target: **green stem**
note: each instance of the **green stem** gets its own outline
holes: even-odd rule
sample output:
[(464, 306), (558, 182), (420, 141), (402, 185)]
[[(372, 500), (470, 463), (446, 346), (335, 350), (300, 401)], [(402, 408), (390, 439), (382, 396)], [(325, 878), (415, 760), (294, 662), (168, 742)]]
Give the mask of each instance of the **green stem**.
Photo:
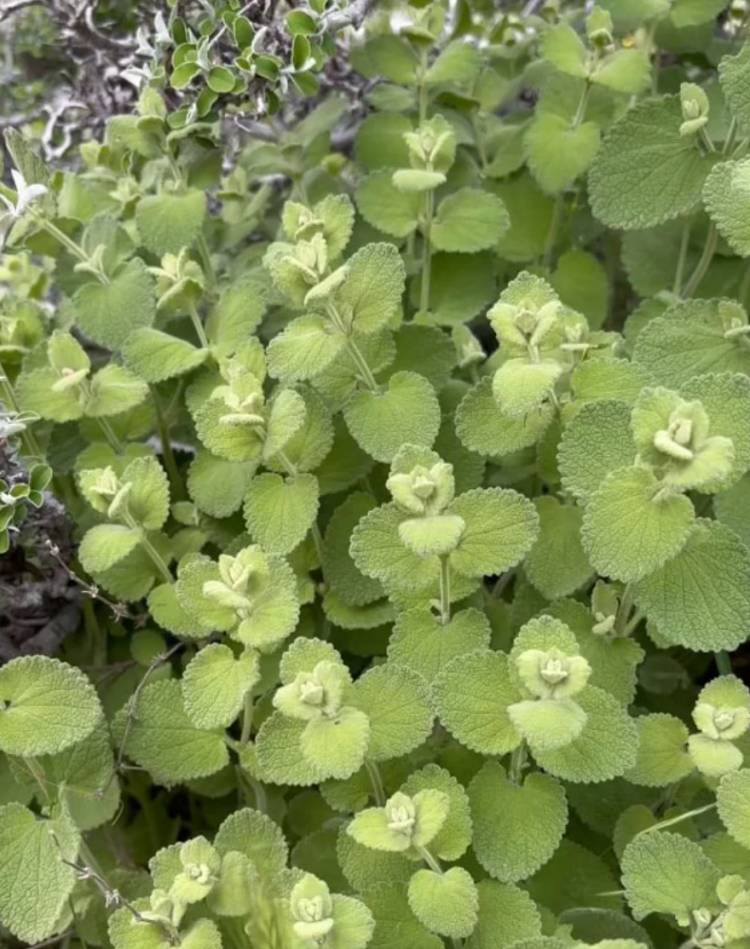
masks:
[(546, 237), (545, 244), (543, 262), (544, 266), (547, 270), (551, 269), (554, 248), (557, 240), (557, 236), (562, 219), (564, 207), (564, 198), (561, 192), (556, 197), (552, 216)]
[(619, 605), (615, 621), (615, 630), (622, 635), (627, 627), (631, 614), (633, 606), (633, 591), (630, 584), (626, 584)]
[[(215, 287), (217, 281), (216, 274), (211, 257), (210, 250), (204, 235), (201, 232), (198, 236), (196, 244), (201, 260), (204, 272), (206, 276), (209, 287), (211, 288)], [(204, 345), (208, 346), (207, 341)]]
[(737, 125), (736, 118), (732, 116), (722, 151), (723, 156), (729, 155), (735, 143), (737, 131)]
[(422, 251), (422, 267), (420, 293), (420, 311), (424, 313), (428, 312), (430, 303), (432, 246), (431, 245), (431, 232), (434, 213), (434, 191), (428, 191), (425, 196), (425, 214), (422, 229), (423, 244)]
[(110, 446), (118, 455), (123, 453), (125, 446), (116, 434), (107, 420), (103, 417), (98, 417), (96, 420), (105, 437), (106, 440)]
[(336, 328), (345, 338), (345, 346), (364, 384), (374, 393), (378, 393), (380, 389), (366, 360), (353, 338), (349, 329), (335, 306), (329, 303), (327, 310), (328, 317)]
[(244, 745), (248, 743), (250, 739), (254, 712), (254, 702), (251, 689), (245, 695), (243, 702), (243, 713), (240, 743)]
[(440, 559), (440, 621), (444, 626), (450, 622), (451, 612), (451, 584), (449, 555), (443, 555)]
[(140, 543), (165, 582), (169, 584), (173, 583), (174, 579), (167, 565), (161, 555), (153, 545), (144, 531), (142, 533)]
[(748, 293), (750, 293), (750, 265), (747, 265), (746, 269), (738, 289), (738, 301), (747, 309), (747, 303)]
[(151, 391), (155, 412), (158, 433), (161, 444), (161, 452), (165, 467), (167, 471), (172, 490), (173, 499), (184, 499), (186, 495), (185, 487), (181, 478), (172, 447), (168, 425), (156, 389), (152, 386)]
[(427, 50), (422, 50), (420, 57), (420, 62), (418, 74), (418, 100), (419, 120), (420, 124), (427, 120), (428, 101), (428, 90), (424, 78), (427, 68)]
[[(76, 242), (50, 221), (46, 219), (36, 211), (32, 210), (31, 215), (36, 224), (44, 230), (66, 249), (73, 256), (80, 262), (91, 266), (92, 259)], [(110, 282), (106, 274), (102, 271), (96, 268), (94, 274), (101, 283), (106, 284)]]
[(386, 804), (386, 797), (381, 775), (376, 762), (366, 758), (364, 764), (372, 786), (374, 798), (377, 806), (382, 807)]
[(527, 750), (525, 742), (523, 740), (520, 745), (512, 752), (509, 767), (509, 779), (516, 784), (520, 784), (522, 779), (524, 769), (526, 765), (527, 755)]
[(722, 650), (714, 653), (717, 669), (720, 675), (731, 675), (733, 671), (731, 659), (727, 651)]
[(208, 349), (210, 345), (200, 316), (194, 303), (191, 302), (189, 306), (189, 312), (193, 326), (200, 342), (202, 348)]
[(636, 836), (640, 836), (675, 825), (699, 815), (715, 809), (717, 805), (715, 801), (710, 804), (694, 809), (672, 818), (661, 821), (639, 832)]
[(684, 223), (683, 228), (679, 253), (673, 284), (673, 293), (678, 296), (684, 280), (684, 271), (689, 243), (691, 224), (689, 217)]
[(686, 299), (692, 297), (706, 273), (714, 255), (718, 241), (718, 231), (713, 221), (709, 226), (703, 250), (700, 258), (695, 268), (682, 293), (682, 297)]

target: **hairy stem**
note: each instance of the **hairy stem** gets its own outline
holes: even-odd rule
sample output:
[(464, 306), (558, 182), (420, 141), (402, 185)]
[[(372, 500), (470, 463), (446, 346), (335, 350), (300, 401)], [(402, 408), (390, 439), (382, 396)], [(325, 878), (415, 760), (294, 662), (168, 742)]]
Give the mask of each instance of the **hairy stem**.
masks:
[(123, 453), (125, 447), (123, 443), (116, 434), (107, 419), (103, 417), (97, 417), (96, 422), (104, 435), (107, 442), (114, 452), (119, 455)]
[(440, 559), (440, 621), (444, 626), (450, 622), (451, 614), (451, 579), (449, 555), (443, 555)]
[(374, 798), (377, 806), (381, 807), (385, 805), (386, 801), (386, 797), (382, 778), (376, 762), (366, 758), (364, 764), (366, 769), (372, 786)]
[(425, 197), (425, 203), (424, 220), (422, 226), (423, 245), (422, 250), (422, 263), (420, 293), (420, 312), (429, 312), (430, 300), (432, 257), (431, 234), (434, 212), (434, 191), (427, 191)]
[(152, 385), (151, 392), (155, 413), (157, 428), (162, 449), (161, 453), (169, 479), (174, 499), (183, 499), (187, 496), (172, 447), (168, 424), (156, 389)]
[(686, 299), (692, 297), (704, 277), (713, 258), (718, 242), (718, 231), (713, 221), (709, 227), (701, 256), (692, 274), (683, 290), (682, 297)]
[(201, 347), (205, 349), (209, 348), (210, 344), (205, 332), (204, 326), (200, 316), (194, 303), (189, 304), (189, 312), (193, 326), (200, 342)]
[(733, 671), (731, 658), (727, 651), (722, 650), (714, 653), (717, 669), (720, 675), (731, 675)]
[(685, 222), (683, 226), (680, 248), (673, 284), (673, 291), (675, 295), (679, 295), (684, 279), (684, 271), (689, 243), (691, 224), (689, 217)]

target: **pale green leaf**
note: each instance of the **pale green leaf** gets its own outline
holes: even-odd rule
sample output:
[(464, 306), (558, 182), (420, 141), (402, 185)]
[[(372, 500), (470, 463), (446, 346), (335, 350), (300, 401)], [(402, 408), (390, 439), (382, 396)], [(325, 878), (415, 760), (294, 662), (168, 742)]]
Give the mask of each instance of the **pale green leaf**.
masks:
[(634, 462), (636, 451), (630, 428), (631, 409), (625, 402), (606, 400), (585, 405), (564, 427), (558, 450), (558, 463), (563, 487), (581, 501), (588, 501), (607, 475)]
[(478, 860), (489, 874), (502, 882), (514, 882), (527, 879), (550, 859), (559, 845), (568, 822), (568, 809), (564, 790), (557, 780), (541, 773), (528, 774), (521, 783), (513, 783), (507, 776), (504, 768), (496, 761), (487, 761), (469, 784), (469, 795), (474, 825), (473, 849)]
[(616, 699), (599, 688), (590, 685), (574, 698), (588, 716), (581, 734), (570, 744), (560, 749), (549, 751), (537, 751), (534, 756), (540, 767), (563, 780), (575, 783), (598, 783), (622, 775), (635, 764), (638, 741), (638, 733), (634, 722)]
[(133, 258), (107, 283), (103, 285), (97, 281), (86, 283), (76, 291), (72, 299), (72, 304), (75, 321), (82, 331), (95, 342), (112, 349), (120, 347), (131, 333), (138, 328), (152, 325), (156, 310), (155, 288), (153, 279), (140, 258)]
[(0, 700), (3, 706), (0, 716), (0, 749), (8, 754), (29, 757), (44, 754), (60, 752), (84, 739), (92, 732), (103, 713), (97, 694), (87, 677), (79, 669), (55, 659), (39, 655), (13, 659), (0, 669)]
[(254, 540), (266, 551), (277, 554), (286, 554), (296, 547), (304, 538), (315, 521), (318, 509), (318, 481), (312, 474), (299, 474), (285, 478), (275, 474), (265, 473), (253, 478), (246, 493), (243, 510), (247, 527)]
[(233, 723), (242, 709), (244, 697), (257, 681), (260, 675), (257, 654), (249, 651), (236, 658), (230, 647), (217, 643), (212, 643), (200, 650), (190, 661), (186, 667), (181, 680), (182, 697), (186, 714), (193, 724), (200, 729), (225, 728)]
[(209, 354), (207, 350), (197, 348), (186, 341), (159, 330), (148, 327), (143, 327), (134, 331), (126, 340), (122, 349), (123, 358), (129, 367), (148, 383), (160, 382), (189, 372), (203, 363)]
[(300, 317), (288, 324), (282, 332), (273, 338), (267, 350), (269, 373), (274, 377), (289, 382), (310, 379), (324, 370), (342, 350), (346, 341), (344, 336), (334, 328), (330, 321), (321, 316), (312, 314)]
[(610, 227), (628, 229), (651, 227), (690, 211), (699, 202), (703, 184), (712, 164), (711, 159), (702, 156), (690, 137), (680, 137), (679, 129), (682, 119), (679, 95), (646, 99), (636, 105), (614, 124), (606, 136), (590, 170), (589, 189), (592, 211), (601, 222)]
[(176, 254), (184, 247), (190, 247), (200, 233), (206, 212), (206, 198), (202, 191), (188, 191), (182, 194), (163, 193), (142, 198), (136, 206), (135, 220), (143, 245), (153, 253), (160, 257), (166, 253)]
[(376, 392), (362, 390), (355, 393), (344, 408), (344, 417), (350, 431), (360, 446), (377, 461), (391, 462), (402, 444), (409, 443), (430, 447), (434, 441), (440, 425), (440, 408), (433, 388), (425, 378), (412, 372), (398, 372), (389, 379), (386, 387)]
[(652, 913), (665, 913), (687, 922), (694, 911), (713, 904), (716, 899), (715, 892), (720, 873), (697, 844), (683, 836), (670, 832), (649, 832), (640, 835), (625, 848), (621, 863), (626, 897), (635, 918), (639, 920)]
[(190, 496), (200, 510), (214, 517), (220, 518), (229, 516), (240, 508), (253, 473), (253, 468), (245, 463), (229, 461), (215, 456), (204, 450), (199, 450), (190, 465), (187, 477), (187, 486)]
[(555, 195), (568, 187), (587, 170), (599, 149), (600, 133), (597, 123), (588, 121), (575, 126), (567, 119), (551, 112), (537, 112), (527, 129), (524, 139), (524, 146), (530, 171), (544, 191)]
[(542, 926), (541, 916), (534, 902), (526, 892), (515, 885), (500, 883), (494, 880), (486, 879), (480, 881), (477, 885), (479, 900), (479, 914), (477, 927), (466, 942), (466, 949), (508, 949), (519, 944), (521, 940), (541, 936)]
[(399, 311), (405, 283), (405, 267), (397, 248), (392, 243), (374, 243), (366, 245), (356, 252), (346, 263), (347, 278), (335, 294), (336, 305), (347, 326), (353, 328), (355, 332), (369, 335), (387, 326)]
[(646, 577), (678, 554), (685, 544), (694, 521), (694, 507), (687, 497), (673, 494), (662, 497), (658, 496), (659, 482), (649, 469), (631, 467), (618, 469), (608, 475), (591, 497), (585, 511), (582, 530), (583, 543), (592, 564), (600, 574), (628, 582), (636, 581)]
[(485, 615), (478, 610), (471, 608), (454, 613), (447, 624), (441, 624), (436, 616), (423, 606), (400, 612), (389, 640), (388, 657), (392, 662), (406, 666), (423, 677), (431, 686), (443, 670), (457, 657), (488, 647), (490, 638), (490, 625)]
[(478, 384), (466, 394), (457, 409), (455, 419), (456, 431), (463, 444), (472, 451), (484, 456), (500, 456), (509, 454), (537, 443), (549, 425), (555, 410), (551, 404), (545, 404), (521, 418), (513, 418), (503, 413), (492, 392), (492, 380), (488, 378)]
[(349, 549), (353, 531), (362, 518), (376, 506), (373, 497), (362, 492), (354, 492), (347, 497), (334, 512), (328, 522), (324, 538), (323, 551), (323, 569), (326, 581), (334, 592), (344, 603), (354, 606), (363, 606), (381, 598), (384, 594), (382, 586), (379, 581), (363, 574), (354, 563)]
[(515, 491), (498, 488), (472, 489), (461, 495), (452, 502), (447, 511), (462, 518), (465, 524), (464, 530), (457, 548), (450, 554), (450, 564), (459, 573), (468, 577), (499, 574), (517, 564), (531, 548), (538, 534), (539, 520), (532, 503)]
[(650, 374), (662, 384), (676, 388), (696, 376), (711, 373), (732, 372), (750, 374), (750, 350), (743, 341), (747, 337), (740, 333), (726, 333), (736, 320), (738, 329), (747, 324), (747, 316), (738, 304), (724, 300), (690, 300), (674, 304), (663, 315), (651, 320), (637, 336), (633, 357)]
[(561, 504), (553, 495), (536, 498), (535, 503), (540, 525), (539, 534), (525, 561), (525, 570), (530, 582), (550, 601), (569, 595), (582, 586), (591, 577), (592, 569), (581, 544), (580, 533), (582, 518), (581, 510), (574, 506)]
[(367, 757), (375, 761), (385, 760), (407, 754), (423, 742), (428, 736), (432, 728), (433, 714), (424, 680), (417, 674), (401, 666), (386, 663), (372, 668), (355, 682), (352, 698), (352, 703), (369, 717), (371, 729)]
[(461, 188), (441, 201), (431, 227), (430, 238), (434, 247), (441, 251), (464, 253), (472, 253), (494, 247), (510, 224), (509, 215), (501, 199), (489, 193), (471, 188)]
[(470, 874), (461, 867), (453, 867), (440, 874), (428, 869), (417, 870), (409, 882), (408, 897), (412, 911), (424, 926), (434, 932), (453, 938), (461, 938), (469, 935), (475, 927), (478, 916), (478, 896), (476, 886)]
[(2, 859), (2, 871), (0, 875), (0, 920), (17, 937), (27, 943), (37, 943), (57, 931), (58, 920), (75, 885), (76, 873), (63, 860), (72, 861), (76, 859), (80, 841), (79, 835), (67, 819), (49, 820), (42, 819), (20, 804), (9, 804), (0, 808), (0, 855)]
[(185, 710), (180, 683), (174, 680), (151, 682), (141, 690), (128, 733), (124, 733), (127, 710), (119, 712), (116, 729), (124, 743), (124, 753), (133, 761), (150, 772), (155, 781), (164, 784), (172, 784), (214, 774), (226, 765), (229, 759), (222, 729), (205, 730), (197, 728), (188, 717)]
[(704, 202), (709, 215), (734, 252), (744, 257), (750, 256), (750, 227), (748, 220), (750, 213), (750, 159), (725, 162), (715, 165), (705, 183), (703, 191)]
[(750, 553), (733, 532), (721, 523), (699, 519), (694, 525), (682, 551), (658, 570), (638, 583), (635, 589), (636, 602), (666, 641), (695, 651), (732, 650), (745, 640), (750, 623)]
[(125, 557), (141, 540), (142, 535), (140, 529), (114, 524), (101, 524), (90, 529), (85, 535), (79, 547), (79, 557), (82, 565), (87, 572), (94, 573), (107, 570)]
[[(376, 171), (363, 179), (357, 187), (355, 196), (359, 212), (367, 223), (386, 234), (398, 238), (404, 238), (415, 231), (417, 227), (422, 199), (419, 193), (399, 190), (393, 182), (393, 175), (391, 171)], [(373, 118), (383, 118), (376, 114)]]
[(719, 63), (719, 76), (722, 92), (732, 115), (737, 121), (739, 130), (742, 135), (750, 135), (750, 44), (745, 43), (736, 55), (723, 57)]
[(440, 720), (459, 742), (474, 751), (489, 755), (502, 755), (516, 748), (521, 740), (508, 715), (508, 706), (520, 699), (521, 695), (509, 672), (507, 657), (502, 653), (481, 649), (459, 657), (444, 668), (434, 685), (435, 704)]
[(680, 781), (694, 769), (686, 750), (688, 731), (685, 725), (674, 716), (661, 713), (642, 715), (635, 720), (639, 734), (638, 752), (635, 764), (626, 774), (626, 779), (634, 783), (651, 787), (665, 787)]

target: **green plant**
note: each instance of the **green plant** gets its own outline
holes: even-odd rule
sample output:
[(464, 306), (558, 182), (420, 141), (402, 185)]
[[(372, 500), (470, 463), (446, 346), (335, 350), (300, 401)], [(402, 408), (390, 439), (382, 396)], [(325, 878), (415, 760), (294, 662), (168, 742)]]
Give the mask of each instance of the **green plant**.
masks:
[[(82, 620), (53, 656), (19, 656), (0, 668), (0, 919), (9, 941), (118, 949), (364, 949), (566, 949), (741, 949), (750, 944), (750, 692), (741, 680), (750, 620), (750, 52), (745, 5), (717, 0), (609, 0), (597, 7), (548, 2), (513, 14), (483, 3), (375, 5), (361, 31), (348, 33), (346, 70), (357, 70), (368, 114), (352, 124), (335, 90), (303, 113), (281, 75), (311, 96), (334, 30), (359, 22), (367, 5), (283, 10), (264, 36), (292, 35), (292, 71), (267, 72), (248, 12), (216, 6), (197, 25), (176, 15), (154, 38), (135, 113), (112, 116), (101, 138), (82, 143), (80, 168), (49, 169), (28, 134), (6, 133), (10, 183), (0, 185), (5, 241), (0, 329), (5, 434), (30, 478), (0, 495), (0, 525), (15, 523), (20, 497), (36, 505), (51, 488), (76, 525), (77, 557), (64, 567), (82, 594)], [(246, 102), (248, 72), (275, 117), (239, 146), (220, 121)], [(157, 52), (180, 40), (167, 69)], [(195, 79), (195, 101), (173, 96)]]

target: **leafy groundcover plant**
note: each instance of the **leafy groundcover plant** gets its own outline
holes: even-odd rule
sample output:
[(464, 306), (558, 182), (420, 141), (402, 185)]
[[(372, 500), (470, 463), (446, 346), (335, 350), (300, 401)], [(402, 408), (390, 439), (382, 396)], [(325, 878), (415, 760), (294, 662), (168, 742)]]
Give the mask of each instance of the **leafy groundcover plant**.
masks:
[[(73, 523), (78, 556), (68, 563), (51, 539), (33, 535), (81, 590), (81, 621), (55, 655), (19, 655), (0, 668), (0, 942), (85, 949), (441, 949), (678, 949), (750, 946), (750, 693), (741, 678), (750, 623), (750, 54), (747, 4), (722, 0), (606, 0), (602, 5), (455, 3), (374, 4), (332, 9), (312, 4), (275, 12), (291, 58), (263, 52), (270, 27), (253, 5), (221, 4), (193, 20), (174, 5), (142, 41), (137, 112), (112, 116), (100, 138), (82, 142), (77, 164), (47, 168), (34, 149), (35, 125), (6, 133), (0, 333), (6, 453), (14, 465), (0, 492), (3, 549), (22, 554), (25, 518), (55, 495)], [(247, 108), (270, 110), (237, 138)]]

